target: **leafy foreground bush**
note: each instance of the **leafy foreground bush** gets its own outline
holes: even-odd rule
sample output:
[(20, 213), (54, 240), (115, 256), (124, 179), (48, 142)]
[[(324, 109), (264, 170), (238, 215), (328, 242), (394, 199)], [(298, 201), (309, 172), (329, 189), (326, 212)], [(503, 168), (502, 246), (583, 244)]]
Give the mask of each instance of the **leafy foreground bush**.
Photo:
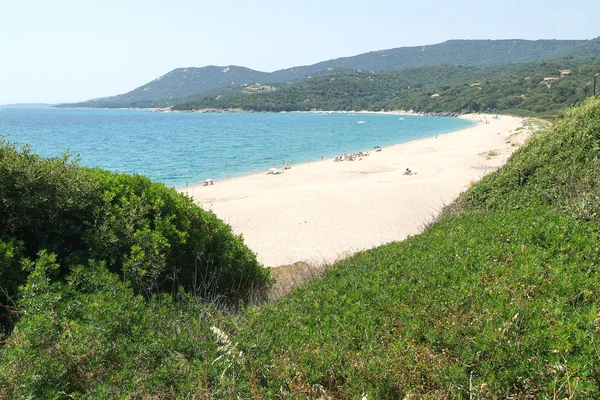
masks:
[[(51, 278), (60, 269), (51, 257), (42, 253), (36, 263), (25, 263), (30, 275), (21, 295), (26, 312), (0, 352), (0, 397), (52, 398), (72, 396), (78, 398), (331, 398), (342, 399), (437, 398), (600, 398), (600, 259), (600, 229), (590, 208), (577, 208), (578, 201), (592, 194), (595, 187), (581, 170), (592, 171), (597, 147), (588, 144), (599, 140), (600, 101), (596, 100), (566, 114), (565, 120), (523, 148), (506, 166), (467, 192), (454, 210), (420, 235), (358, 254), (341, 262), (315, 280), (299, 288), (279, 302), (248, 308), (237, 314), (224, 315), (192, 301), (173, 302), (163, 296), (147, 302), (98, 263), (73, 269), (62, 282)], [(546, 165), (531, 169), (525, 182), (513, 173), (537, 164), (539, 159), (556, 160), (556, 166)], [(567, 200), (557, 195), (566, 183), (572, 185)], [(513, 186), (504, 190), (490, 186), (492, 181)], [(544, 182), (544, 192), (537, 182)]]
[[(80, 265), (87, 265), (91, 260), (102, 261), (109, 271), (116, 273), (131, 282), (135, 291), (149, 295), (157, 292), (175, 294), (181, 286), (191, 293), (210, 299), (220, 296), (231, 301), (244, 300), (270, 283), (269, 272), (257, 262), (255, 255), (244, 245), (241, 237), (233, 235), (230, 228), (210, 212), (206, 212), (195, 205), (191, 199), (142, 176), (111, 173), (107, 171), (79, 167), (76, 162), (70, 162), (68, 157), (46, 159), (2, 141), (0, 145), (0, 284), (0, 302), (13, 308), (18, 301), (17, 287), (25, 282), (28, 272), (21, 270), (20, 265), (23, 258), (35, 259), (42, 249), (56, 255), (60, 268), (55, 278), (60, 279)], [(2, 326), (10, 325), (8, 309), (2, 306)]]
[(209, 308), (197, 302), (183, 300), (175, 303), (169, 295), (156, 296), (149, 302), (143, 297), (134, 293), (130, 286), (98, 262), (74, 268), (63, 281), (53, 279), (60, 269), (55, 256), (42, 253), (38, 261), (25, 263), (29, 274), (27, 283), (22, 290), (20, 305), (26, 311), (9, 338), (1, 354), (0, 379), (0, 398), (26, 398), (37, 399), (85, 397), (90, 398), (115, 398), (126, 394), (130, 398), (166, 398), (182, 392), (201, 395), (213, 369), (205, 360), (215, 358), (216, 346), (210, 344), (210, 315), (205, 311)]

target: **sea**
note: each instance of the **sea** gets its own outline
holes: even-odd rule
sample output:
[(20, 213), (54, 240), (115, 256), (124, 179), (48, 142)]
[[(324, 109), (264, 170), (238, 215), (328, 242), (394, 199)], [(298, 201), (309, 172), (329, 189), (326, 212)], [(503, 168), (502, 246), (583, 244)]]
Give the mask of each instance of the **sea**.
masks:
[(388, 146), (445, 133), (469, 127), (472, 123), (458, 118), (423, 116), (407, 116), (380, 114), (315, 112), (311, 113), (196, 113), (155, 112), (135, 109), (90, 109), (56, 108), (44, 106), (0, 106), (0, 133), (7, 141), (30, 146), (32, 151), (46, 157), (57, 157), (67, 152), (82, 165), (127, 173), (141, 174), (172, 187), (180, 188), (210, 179), (216, 181), (301, 163), (319, 160), (321, 155), (330, 158), (346, 153), (372, 150), (376, 146)]

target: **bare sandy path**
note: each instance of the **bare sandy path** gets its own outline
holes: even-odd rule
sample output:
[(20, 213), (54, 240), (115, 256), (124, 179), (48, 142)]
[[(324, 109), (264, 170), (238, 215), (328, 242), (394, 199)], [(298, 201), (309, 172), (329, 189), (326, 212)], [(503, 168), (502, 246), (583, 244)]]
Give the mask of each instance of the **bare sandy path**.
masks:
[[(195, 186), (187, 189), (199, 205), (214, 212), (233, 228), (234, 232), (243, 234), (247, 244), (265, 265), (273, 267), (299, 261), (330, 262), (360, 250), (374, 247), (388, 242), (402, 240), (408, 235), (414, 235), (446, 204), (452, 201), (474, 181), (503, 164), (509, 156), (526, 138), (525, 130), (514, 131), (522, 125), (522, 118), (502, 116), (499, 120), (484, 116), (469, 115), (464, 117), (475, 120), (486, 118), (488, 122), (459, 131), (430, 138), (384, 148), (381, 152), (370, 151), (370, 155), (359, 161), (334, 162), (330, 159), (295, 166), (279, 175), (256, 174), (217, 182), (211, 186)], [(402, 175), (407, 167), (417, 174), (409, 176)]]

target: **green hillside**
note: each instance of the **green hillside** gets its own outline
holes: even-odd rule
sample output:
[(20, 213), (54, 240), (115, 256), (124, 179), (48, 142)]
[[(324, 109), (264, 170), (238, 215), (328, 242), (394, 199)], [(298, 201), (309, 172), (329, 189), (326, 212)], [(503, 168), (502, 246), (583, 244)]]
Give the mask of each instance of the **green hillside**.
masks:
[[(406, 47), (375, 51), (350, 57), (345, 57), (327, 61), (308, 66), (293, 68), (297, 74), (309, 75), (333, 67), (353, 70), (376, 71), (388, 71), (436, 65), (454, 65), (478, 67), (485, 67), (515, 63), (524, 63), (539, 60), (558, 58), (575, 53), (580, 54), (590, 50), (590, 44), (598, 43), (598, 39), (588, 40), (525, 40), (514, 39), (510, 40), (451, 40), (433, 45)], [(275, 71), (279, 73), (291, 70)]]
[[(251, 111), (370, 110), (412, 110), (416, 112), (447, 113), (478, 112), (498, 112), (509, 111), (524, 114), (554, 113), (581, 100), (591, 93), (594, 74), (600, 71), (600, 62), (596, 59), (577, 57), (521, 64), (506, 65), (479, 69), (473, 67), (437, 66), (409, 69), (401, 71), (366, 73), (339, 73), (286, 84), (264, 85), (250, 85), (211, 92), (173, 106), (173, 110), (226, 109), (239, 109)], [(548, 77), (557, 78), (548, 85), (543, 80)], [(569, 70), (568, 75), (561, 76), (561, 71)]]
[[(279, 301), (228, 311), (182, 290), (178, 296), (136, 293), (136, 282), (102, 263), (81, 261), (66, 271), (60, 267), (70, 258), (43, 254), (22, 263), (26, 280), (8, 309), (18, 321), (0, 351), (0, 398), (293, 398), (378, 399), (401, 398), (600, 398), (600, 236), (599, 223), (600, 167), (600, 99), (588, 99), (582, 106), (564, 112), (552, 128), (536, 134), (497, 171), (485, 177), (444, 210), (442, 217), (419, 235), (357, 254), (339, 263)], [(30, 191), (23, 192), (23, 200), (39, 191), (41, 204), (59, 203), (60, 207), (38, 207), (39, 215), (10, 213), (11, 226), (33, 226), (50, 231), (70, 231), (79, 225), (64, 215), (86, 215), (98, 189), (88, 190), (85, 175), (77, 167), (57, 161), (46, 162), (4, 146), (2, 156), (23, 158), (18, 168), (0, 170), (4, 176), (16, 173), (32, 177)], [(30, 241), (5, 231), (0, 247), (4, 274), (14, 272)], [(114, 197), (112, 186), (99, 197), (112, 205), (105, 210), (110, 215), (140, 208), (126, 206), (147, 197)], [(160, 226), (161, 235), (182, 234), (185, 230), (168, 228), (182, 217), (166, 217), (161, 224), (154, 213), (149, 226)], [(207, 230), (212, 249), (223, 248), (209, 236), (229, 229), (217, 224)], [(8, 181), (3, 177), (2, 193), (6, 193), (22, 180)], [(163, 188), (153, 187), (165, 199), (175, 196)], [(53, 238), (43, 246), (58, 245), (66, 236)], [(69, 196), (45, 196), (74, 188)], [(118, 181), (135, 183), (135, 179), (111, 175)], [(223, 244), (234, 240), (225, 233)], [(163, 203), (154, 201), (148, 212)], [(42, 174), (46, 167), (57, 173)], [(215, 262), (225, 256), (215, 253)], [(213, 217), (199, 215), (207, 222)]]
[(247, 84), (264, 83), (282, 83), (306, 79), (316, 75), (350, 71), (358, 72), (391, 71), (430, 66), (449, 65), (481, 68), (498, 65), (526, 63), (538, 60), (548, 60), (556, 58), (578, 56), (587, 57), (595, 55), (600, 58), (600, 37), (592, 40), (452, 40), (433, 45), (398, 48), (378, 51), (330, 60), (307, 66), (300, 66), (267, 73), (236, 66), (208, 66), (200, 68), (178, 68), (146, 84), (127, 93), (78, 103), (62, 105), (67, 107), (134, 108), (147, 108), (164, 107), (179, 103), (189, 97), (214, 90)]
[(63, 106), (75, 107), (120, 108), (147, 108), (162, 107), (174, 104), (196, 94), (233, 85), (237, 85), (249, 82), (256, 82), (270, 79), (269, 74), (242, 67), (232, 66), (224, 67), (209, 66), (200, 68), (177, 68), (146, 84), (127, 93), (105, 98), (101, 98), (79, 103), (66, 104)]
[(0, 138), (0, 270), (0, 337), (11, 329), (19, 314), (13, 305), (20, 302), (19, 287), (40, 268), (46, 268), (53, 281), (61, 282), (75, 270), (98, 269), (113, 273), (128, 281), (131, 288), (147, 297), (157, 293), (166, 293), (176, 297), (180, 292), (191, 292), (207, 299), (218, 297), (224, 302), (244, 302), (269, 283), (269, 272), (257, 262), (255, 255), (245, 246), (241, 237), (233, 235), (229, 226), (194, 204), (191, 199), (139, 175), (118, 174), (98, 169), (83, 168), (67, 157), (44, 159), (30, 152), (29, 148), (19, 149)]

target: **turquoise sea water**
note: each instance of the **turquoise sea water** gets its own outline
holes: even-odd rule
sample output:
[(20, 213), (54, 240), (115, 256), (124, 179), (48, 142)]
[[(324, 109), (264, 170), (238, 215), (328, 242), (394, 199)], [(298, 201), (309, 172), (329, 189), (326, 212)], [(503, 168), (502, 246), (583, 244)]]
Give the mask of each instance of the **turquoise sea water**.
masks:
[(201, 182), (208, 178), (219, 180), (267, 170), (273, 167), (281, 167), (283, 163), (297, 163), (319, 160), (321, 152), (327, 158), (339, 155), (345, 151), (349, 153), (371, 149), (375, 146), (386, 146), (432, 136), (468, 127), (470, 122), (454, 118), (363, 114), (269, 113), (251, 113), (247, 114), (157, 113), (140, 110), (58, 109), (53, 107), (0, 107), (0, 133), (13, 142), (32, 145), (33, 151), (47, 157), (58, 156), (68, 149), (72, 155), (79, 154), (82, 165), (99, 167), (115, 171), (142, 174), (171, 186), (181, 187)]

